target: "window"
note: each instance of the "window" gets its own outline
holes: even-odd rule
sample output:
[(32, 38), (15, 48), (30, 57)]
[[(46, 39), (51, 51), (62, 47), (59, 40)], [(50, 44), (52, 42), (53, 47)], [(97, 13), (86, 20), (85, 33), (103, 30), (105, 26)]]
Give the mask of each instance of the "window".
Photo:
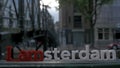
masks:
[(109, 28), (99, 28), (98, 31), (98, 39), (101, 40), (109, 40), (109, 37), (110, 33)]
[(82, 28), (81, 17), (82, 16), (74, 16), (74, 28)]
[(120, 28), (118, 28), (114, 30), (115, 35), (115, 39), (119, 40), (120, 38)]
[(99, 28), (98, 31), (98, 39), (101, 39), (99, 40), (103, 39), (103, 29)]
[(120, 33), (115, 33), (115, 39), (120, 39)]
[(107, 40), (109, 39), (109, 32), (110, 32), (108, 28), (105, 28), (104, 31), (104, 39)]

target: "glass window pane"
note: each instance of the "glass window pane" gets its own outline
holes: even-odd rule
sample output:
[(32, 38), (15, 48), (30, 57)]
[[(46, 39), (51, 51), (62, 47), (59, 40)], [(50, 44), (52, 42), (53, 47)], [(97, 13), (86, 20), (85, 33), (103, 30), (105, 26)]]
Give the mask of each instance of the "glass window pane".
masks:
[(82, 28), (81, 16), (74, 16), (74, 28)]
[(109, 33), (105, 33), (104, 35), (104, 39), (107, 40), (109, 39)]
[(98, 33), (98, 39), (103, 39), (103, 33)]

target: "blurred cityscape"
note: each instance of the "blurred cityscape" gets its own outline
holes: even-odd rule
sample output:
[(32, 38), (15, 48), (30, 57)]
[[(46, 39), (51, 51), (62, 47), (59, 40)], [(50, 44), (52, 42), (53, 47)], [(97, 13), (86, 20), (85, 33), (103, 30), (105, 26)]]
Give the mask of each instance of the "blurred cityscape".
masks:
[[(59, 2), (59, 10), (58, 8), (59, 14), (59, 21), (56, 22), (55, 23), (53, 18), (48, 10), (49, 9), (50, 9), (49, 5), (44, 5), (42, 2), (42, 0), (0, 0), (0, 59), (4, 59), (6, 54), (6, 46), (10, 45), (14, 47), (15, 49), (20, 50), (23, 48), (26, 49), (33, 49), (37, 50), (41, 49), (44, 51), (50, 49), (52, 49), (56, 47), (62, 49), (79, 49), (85, 47), (87, 44), (91, 46), (91, 48), (102, 49), (106, 49), (110, 44), (115, 42), (120, 41), (120, 8), (120, 0), (110, 0), (113, 2), (109, 4), (106, 3), (101, 5), (100, 4), (100, 8), (96, 6), (99, 2), (103, 1), (102, 0), (98, 0), (99, 1), (98, 3), (97, 0), (88, 0), (85, 1), (89, 1), (89, 4), (85, 4), (90, 8), (89, 11), (88, 9), (88, 14), (92, 14), (93, 13), (94, 15), (86, 17), (87, 13), (87, 9), (85, 14), (83, 12), (78, 5), (76, 5), (76, 2), (72, 0), (67, 0), (63, 2), (62, 1), (64, 0), (58, 0)], [(97, 10), (92, 12), (92, 10), (90, 10), (91, 9), (95, 10)], [(79, 4), (82, 6), (84, 5)], [(83, 10), (85, 9), (83, 8), (82, 8)], [(89, 18), (91, 19), (86, 19)]]
[[(44, 5), (40, 0), (0, 0), (0, 58), (5, 58), (6, 50), (6, 46), (10, 45), (17, 49), (17, 50), (21, 50), (22, 48), (27, 49), (30, 47), (32, 48), (36, 48), (34, 49), (37, 50), (42, 47), (43, 50), (47, 50), (49, 47), (53, 47), (55, 48), (58, 44), (57, 45), (58, 40), (57, 39), (57, 35), (55, 31), (54, 19), (52, 17), (48, 10), (50, 7), (48, 5)], [(17, 51), (15, 50), (14, 50), (15, 52)]]
[[(59, 16), (59, 23), (56, 24), (60, 25), (58, 27), (60, 43), (64, 46), (67, 47), (71, 46), (71, 48), (77, 47), (75, 48), (83, 47), (86, 45), (84, 44), (89, 44), (91, 47), (98, 48), (106, 49), (109, 44), (119, 41), (120, 42), (120, 9), (120, 0), (107, 0), (106, 2), (111, 2), (109, 3), (104, 3), (103, 5), (102, 1), (102, 0), (84, 0), (77, 0), (73, 1), (71, 0), (67, 1), (59, 0), (60, 1)], [(76, 5), (78, 4), (74, 1), (78, 1), (80, 4)], [(104, 2), (106, 1), (104, 0), (103, 1)], [(81, 9), (78, 8), (82, 7), (81, 8)]]

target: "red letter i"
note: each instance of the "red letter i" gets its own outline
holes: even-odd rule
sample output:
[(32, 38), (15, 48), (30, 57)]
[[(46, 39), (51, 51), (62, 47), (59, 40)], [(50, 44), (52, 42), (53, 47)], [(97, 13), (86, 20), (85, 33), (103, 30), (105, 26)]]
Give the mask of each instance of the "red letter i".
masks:
[(12, 61), (13, 60), (12, 57), (12, 46), (7, 46), (7, 55), (6, 60), (8, 61)]

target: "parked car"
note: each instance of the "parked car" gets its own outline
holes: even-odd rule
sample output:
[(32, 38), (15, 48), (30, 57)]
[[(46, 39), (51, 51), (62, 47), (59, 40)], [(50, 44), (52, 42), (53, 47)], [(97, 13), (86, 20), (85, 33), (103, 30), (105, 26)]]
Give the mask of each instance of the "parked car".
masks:
[(120, 49), (120, 41), (118, 41), (113, 43), (112, 43), (109, 45), (108, 46), (109, 49), (116, 49), (114, 50)]

